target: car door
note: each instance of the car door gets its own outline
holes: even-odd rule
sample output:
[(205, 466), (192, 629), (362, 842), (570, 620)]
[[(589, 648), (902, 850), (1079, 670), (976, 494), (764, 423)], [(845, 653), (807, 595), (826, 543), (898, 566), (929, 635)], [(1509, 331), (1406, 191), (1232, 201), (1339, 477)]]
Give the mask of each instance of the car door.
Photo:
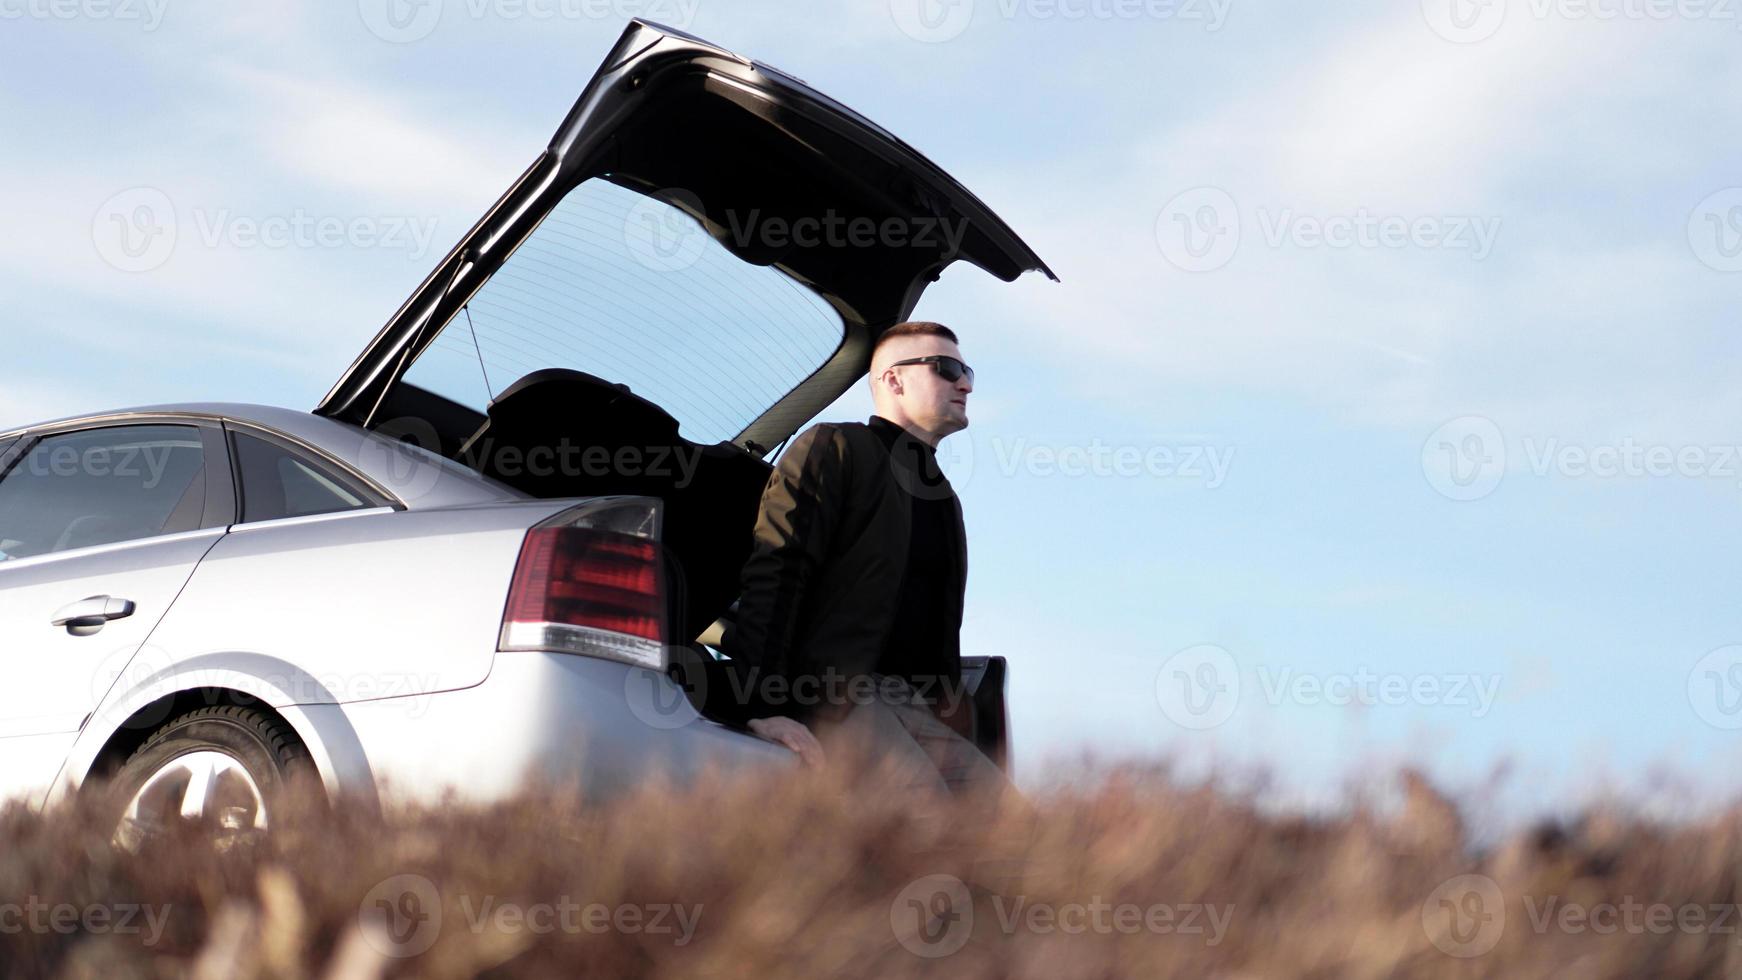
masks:
[(149, 419), (65, 427), (23, 438), (0, 462), (0, 665), (7, 682), (0, 686), (0, 798), (45, 788), (52, 782), (80, 728), (118, 675), (135, 656), (200, 561), (233, 520), (235, 498), (227, 455), (216, 423)]

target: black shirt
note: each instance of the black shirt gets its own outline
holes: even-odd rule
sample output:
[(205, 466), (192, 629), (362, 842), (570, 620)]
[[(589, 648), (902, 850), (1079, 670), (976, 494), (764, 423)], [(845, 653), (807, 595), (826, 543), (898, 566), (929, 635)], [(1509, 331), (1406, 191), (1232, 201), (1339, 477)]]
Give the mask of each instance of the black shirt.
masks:
[(934, 687), (939, 681), (954, 684), (960, 679), (959, 624), (953, 620), (960, 601), (961, 576), (957, 564), (957, 497), (938, 465), (935, 449), (894, 423), (877, 415), (867, 422), (889, 448), (898, 483), (909, 492), (912, 508), (906, 567), (896, 609), (876, 672), (905, 678), (921, 692), (937, 699), (943, 693)]

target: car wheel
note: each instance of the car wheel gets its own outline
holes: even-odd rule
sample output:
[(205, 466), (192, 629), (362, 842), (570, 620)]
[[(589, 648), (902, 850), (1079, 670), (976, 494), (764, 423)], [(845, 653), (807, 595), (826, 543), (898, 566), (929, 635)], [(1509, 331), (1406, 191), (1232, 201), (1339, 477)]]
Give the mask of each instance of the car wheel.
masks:
[(286, 723), (258, 709), (234, 706), (212, 706), (184, 713), (163, 724), (125, 761), (109, 785), (111, 804), (117, 807), (114, 844), (134, 852), (178, 821), (198, 821), (212, 827), (218, 847), (227, 848), (266, 831), (271, 809), (289, 783), (315, 773), (310, 754)]

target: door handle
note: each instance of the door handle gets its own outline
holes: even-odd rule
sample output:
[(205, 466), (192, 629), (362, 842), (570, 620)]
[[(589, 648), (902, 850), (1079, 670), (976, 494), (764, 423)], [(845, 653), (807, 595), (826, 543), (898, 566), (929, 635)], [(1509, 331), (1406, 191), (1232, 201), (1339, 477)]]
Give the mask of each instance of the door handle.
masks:
[(67, 605), (56, 612), (51, 622), (53, 626), (64, 627), (75, 635), (89, 635), (98, 631), (109, 621), (128, 617), (134, 614), (136, 607), (134, 601), (108, 596), (95, 596)]

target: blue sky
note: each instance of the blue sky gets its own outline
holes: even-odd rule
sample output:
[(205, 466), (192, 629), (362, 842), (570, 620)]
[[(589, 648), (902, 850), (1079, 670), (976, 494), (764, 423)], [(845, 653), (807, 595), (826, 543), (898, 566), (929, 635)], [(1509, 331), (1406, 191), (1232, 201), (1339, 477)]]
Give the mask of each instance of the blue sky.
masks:
[[(212, 398), (310, 407), (440, 256), (542, 147), (629, 16), (644, 13), (795, 73), (902, 135), (979, 192), (1062, 276), (1007, 285), (960, 266), (931, 289), (919, 313), (954, 325), (980, 375), (972, 429), (945, 443), (966, 505), (973, 553), (965, 650), (1011, 657), (1019, 767), (1032, 780), (1076, 754), (1171, 756), (1190, 772), (1271, 771), (1285, 799), (1334, 800), (1346, 783), (1410, 760), (1464, 789), (1507, 761), (1506, 807), (1538, 810), (1613, 786), (1661, 803), (1734, 793), (1742, 754), (1742, 630), (1734, 588), (1742, 579), (1737, 304), (1742, 284), (1741, 24), (1727, 6), (1525, 0), (1304, 4), (1225, 0), (874, 0), (781, 5), (710, 0), (430, 0), (388, 20), (385, 0), (325, 4), (0, 0), (0, 200), (11, 232), (0, 240), (0, 287), (6, 300), (0, 427), (88, 409)], [(112, 221), (155, 193), (176, 213), (173, 247), (132, 272)], [(299, 217), (344, 223), (337, 240), (263, 245), (247, 229)], [(829, 416), (866, 415), (869, 397), (855, 390)]]

